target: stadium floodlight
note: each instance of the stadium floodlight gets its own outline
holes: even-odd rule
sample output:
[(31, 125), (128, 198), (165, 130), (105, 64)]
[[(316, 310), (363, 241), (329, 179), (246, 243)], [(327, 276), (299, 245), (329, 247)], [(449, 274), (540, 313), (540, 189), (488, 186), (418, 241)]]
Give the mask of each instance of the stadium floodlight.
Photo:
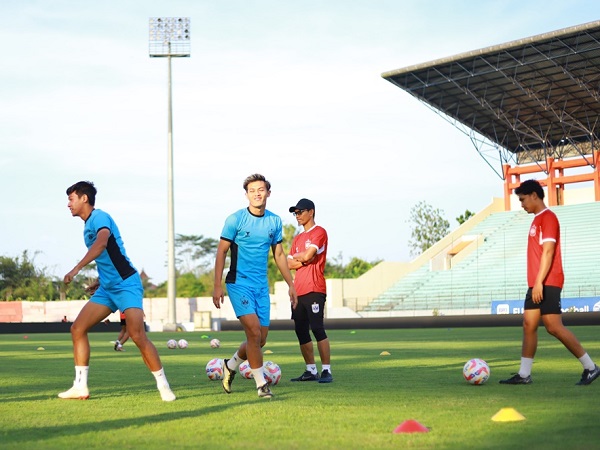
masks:
[(168, 273), (167, 286), (168, 308), (168, 321), (163, 327), (164, 331), (175, 331), (177, 327), (176, 322), (176, 280), (175, 257), (174, 208), (173, 143), (172, 110), (172, 90), (171, 61), (172, 57), (190, 57), (190, 17), (155, 17), (149, 19), (149, 57), (165, 57), (168, 61)]

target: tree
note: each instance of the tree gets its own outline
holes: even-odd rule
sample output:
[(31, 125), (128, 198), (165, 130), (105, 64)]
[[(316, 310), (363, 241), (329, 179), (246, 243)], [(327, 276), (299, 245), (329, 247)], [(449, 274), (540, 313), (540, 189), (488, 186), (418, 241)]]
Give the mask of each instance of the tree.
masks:
[(425, 251), (447, 234), (450, 226), (448, 221), (442, 217), (443, 212), (439, 209), (435, 209), (425, 201), (421, 201), (412, 207), (410, 214), (410, 221), (412, 224), (411, 238), (409, 241), (409, 246), (411, 249), (411, 255), (415, 256)]
[(34, 262), (36, 253), (34, 253), (34, 257), (30, 257), (26, 249), (20, 256), (13, 258), (5, 256), (0, 256), (0, 296), (2, 301), (25, 300), (54, 300), (58, 299), (60, 295), (59, 290), (61, 285), (53, 283), (52, 279), (46, 275), (46, 269), (37, 267)]
[(467, 209), (464, 214), (462, 214), (456, 218), (456, 220), (460, 226), (476, 214)]
[(326, 261), (325, 272), (325, 278), (357, 278), (368, 271), (377, 264), (382, 260), (377, 260), (370, 262), (365, 261), (354, 256), (347, 265), (343, 265), (343, 254), (340, 252), (337, 257), (330, 258)]
[(206, 271), (212, 265), (216, 252), (218, 241), (213, 238), (206, 238), (202, 235), (187, 235), (177, 234), (175, 241), (175, 246), (177, 250), (177, 263), (179, 273), (194, 273), (198, 275)]

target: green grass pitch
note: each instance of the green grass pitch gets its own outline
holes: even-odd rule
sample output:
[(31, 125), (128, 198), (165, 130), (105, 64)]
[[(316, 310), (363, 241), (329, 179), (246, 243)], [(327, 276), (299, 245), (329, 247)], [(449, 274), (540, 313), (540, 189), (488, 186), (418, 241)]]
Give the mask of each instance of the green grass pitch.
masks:
[[(159, 351), (171, 386), (179, 399), (169, 404), (161, 401), (153, 379), (132, 342), (128, 342), (123, 353), (115, 352), (110, 342), (116, 335), (98, 332), (90, 335), (92, 354), (89, 379), (90, 399), (86, 401), (57, 399), (57, 393), (70, 387), (73, 377), (72, 347), (69, 334), (0, 334), (0, 449), (187, 449), (304, 449), (311, 448), (334, 449), (580, 449), (597, 447), (600, 440), (599, 412), (600, 380), (589, 386), (575, 386), (581, 374), (581, 364), (557, 341), (541, 329), (531, 386), (505, 386), (497, 382), (518, 370), (522, 329), (512, 328), (345, 330), (330, 330), (333, 384), (293, 383), (288, 380), (303, 373), (304, 366), (293, 331), (271, 331), (265, 350), (273, 351), (264, 358), (280, 364), (283, 374), (281, 382), (272, 388), (275, 396), (271, 401), (257, 398), (254, 381), (236, 377), (231, 396), (224, 393), (219, 382), (210, 382), (204, 372), (206, 363), (214, 357), (229, 358), (243, 338), (242, 332), (149, 333)], [(462, 378), (463, 363), (474, 357), (485, 359), (491, 368), (491, 378), (482, 386), (468, 385)], [(599, 327), (571, 327), (595, 361), (600, 364)], [(513, 408), (527, 418), (523, 421), (495, 422), (490, 419), (502, 408)], [(428, 428), (428, 433), (393, 433), (398, 425), (412, 418)], [(165, 346), (168, 338), (187, 338), (190, 348), (170, 350)], [(210, 349), (209, 340), (216, 337), (221, 340), (221, 349)]]

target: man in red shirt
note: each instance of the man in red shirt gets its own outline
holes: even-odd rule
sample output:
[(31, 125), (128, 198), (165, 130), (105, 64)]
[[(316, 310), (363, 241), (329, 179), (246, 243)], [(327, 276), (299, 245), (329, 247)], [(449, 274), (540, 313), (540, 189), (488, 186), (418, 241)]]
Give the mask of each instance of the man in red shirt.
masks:
[[(306, 371), (299, 377), (290, 380), (293, 381), (319, 381), (319, 383), (329, 383), (333, 381), (330, 363), (330, 344), (324, 326), (324, 310), (326, 298), (326, 284), (324, 274), (328, 241), (326, 230), (315, 224), (315, 204), (310, 200), (303, 198), (294, 206), (290, 207), (289, 211), (295, 215), (299, 226), (303, 226), (303, 231), (294, 237), (288, 257), (288, 268), (296, 271), (294, 283), (298, 296), (298, 306), (292, 310), (292, 318), (295, 323), (295, 330), (306, 365)], [(310, 334), (310, 329), (314, 335), (322, 364), (322, 371), (320, 377), (315, 362), (313, 343)]]
[(527, 279), (529, 288), (526, 294), (524, 306), (523, 335), (521, 363), (519, 372), (509, 379), (500, 380), (500, 384), (528, 384), (532, 383), (531, 372), (538, 341), (537, 332), (540, 316), (548, 333), (557, 338), (581, 363), (584, 369), (578, 385), (589, 385), (600, 375), (600, 369), (592, 360), (573, 333), (563, 325), (561, 315), (561, 293), (564, 281), (561, 252), (559, 223), (555, 214), (547, 208), (544, 202), (544, 190), (537, 180), (527, 180), (514, 190), (524, 210), (528, 213), (535, 215), (529, 231), (527, 254)]

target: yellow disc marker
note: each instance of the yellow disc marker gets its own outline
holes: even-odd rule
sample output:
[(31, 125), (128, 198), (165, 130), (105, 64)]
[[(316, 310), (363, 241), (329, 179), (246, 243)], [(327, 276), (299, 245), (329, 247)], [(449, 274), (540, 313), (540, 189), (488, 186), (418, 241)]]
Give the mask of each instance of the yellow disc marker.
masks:
[(521, 421), (526, 418), (513, 408), (502, 408), (492, 417), (492, 421), (500, 422)]

